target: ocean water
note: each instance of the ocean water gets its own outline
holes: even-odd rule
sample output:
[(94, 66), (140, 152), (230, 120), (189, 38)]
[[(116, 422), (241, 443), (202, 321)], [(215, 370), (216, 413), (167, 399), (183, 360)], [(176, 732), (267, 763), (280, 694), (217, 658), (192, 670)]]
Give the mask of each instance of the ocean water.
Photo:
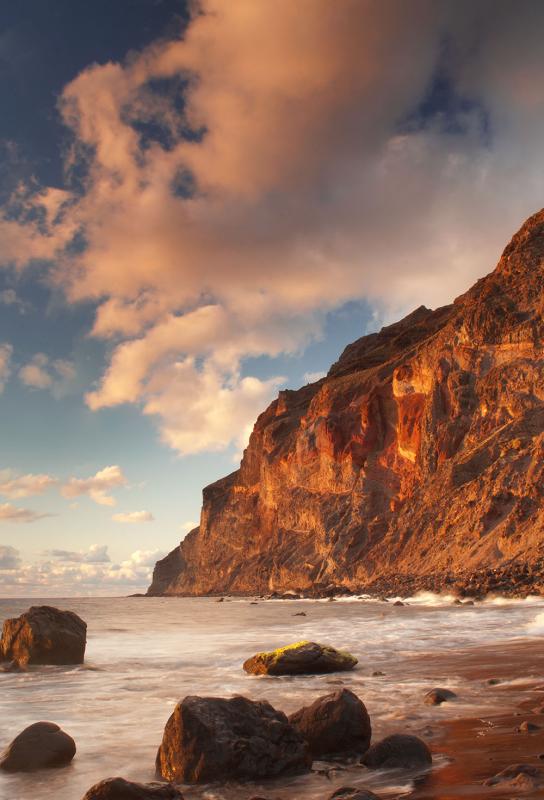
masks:
[[(396, 607), (391, 603), (350, 599), (335, 602), (300, 600), (251, 603), (249, 599), (231, 599), (219, 604), (213, 598), (114, 598), (45, 600), (0, 600), (0, 619), (17, 615), (33, 604), (46, 603), (77, 612), (89, 624), (86, 663), (81, 667), (39, 667), (20, 673), (0, 673), (0, 749), (30, 723), (42, 720), (55, 721), (76, 740), (77, 753), (71, 767), (28, 774), (0, 774), (0, 800), (80, 800), (91, 785), (104, 778), (119, 775), (132, 780), (149, 781), (154, 779), (154, 760), (165, 724), (177, 701), (189, 694), (226, 697), (238, 694), (269, 701), (287, 714), (344, 684), (358, 694), (368, 707), (376, 739), (393, 731), (419, 733), (438, 718), (484, 713), (497, 703), (497, 691), (492, 692), (481, 677), (468, 680), (456, 672), (459, 655), (476, 647), (544, 635), (544, 600), (535, 598), (524, 601), (491, 601), (473, 606), (453, 606), (451, 598), (439, 598), (426, 594), (411, 599), (406, 607)], [(266, 785), (189, 787), (183, 793), (190, 798), (248, 798), (257, 793), (293, 799), (327, 798), (339, 785), (363, 784), (387, 797), (398, 797), (412, 789), (409, 781), (355, 767), (327, 778), (323, 771)], [(255, 652), (303, 639), (315, 640), (351, 651), (360, 661), (354, 672), (323, 676), (271, 677), (246, 676), (240, 665)], [(460, 700), (436, 709), (423, 705), (424, 692), (438, 685), (455, 690)], [(451, 668), (444, 667), (451, 655)], [(307, 616), (293, 616), (303, 610)]]

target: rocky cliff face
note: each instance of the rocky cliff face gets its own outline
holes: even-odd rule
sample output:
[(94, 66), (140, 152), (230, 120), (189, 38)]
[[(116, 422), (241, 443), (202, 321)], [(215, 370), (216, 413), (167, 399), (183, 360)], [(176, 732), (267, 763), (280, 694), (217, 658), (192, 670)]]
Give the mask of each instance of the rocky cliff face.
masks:
[(421, 307), (401, 321), (350, 344), (325, 378), (297, 391), (284, 391), (258, 419), (238, 471), (205, 488), (200, 526), (156, 566), (149, 594), (249, 593), (293, 590), (320, 591), (332, 585), (354, 591), (435, 588), (457, 583), (466, 589), (511, 591), (513, 583), (534, 589), (544, 585), (544, 209), (529, 219), (506, 248), (496, 269), (449, 306), (433, 311)]

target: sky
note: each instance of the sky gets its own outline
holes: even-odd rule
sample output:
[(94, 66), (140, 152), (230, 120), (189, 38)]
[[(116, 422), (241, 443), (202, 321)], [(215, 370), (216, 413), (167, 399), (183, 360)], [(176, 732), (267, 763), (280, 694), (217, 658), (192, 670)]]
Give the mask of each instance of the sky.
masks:
[(424, 304), (431, 308), (448, 303), (494, 266), (506, 242), (525, 218), (543, 206), (544, 4), (527, 0), (390, 0), (297, 0), (203, 0), (189, 3), (178, 0), (23, 0), (0, 7), (0, 547), (0, 596), (116, 595), (144, 591), (153, 565), (198, 524), (202, 487), (236, 468), (256, 417), (282, 388), (295, 388), (321, 377), (347, 344)]

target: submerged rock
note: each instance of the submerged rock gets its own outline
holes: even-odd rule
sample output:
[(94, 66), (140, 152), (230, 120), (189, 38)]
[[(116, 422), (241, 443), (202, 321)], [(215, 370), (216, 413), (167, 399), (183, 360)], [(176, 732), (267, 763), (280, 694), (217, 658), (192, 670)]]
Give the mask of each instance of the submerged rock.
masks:
[(282, 712), (276, 710), (266, 701), (253, 701), (240, 695), (230, 699), (190, 696), (179, 702), (166, 725), (162, 742), (157, 753), (156, 766), (158, 774), (166, 780), (191, 783), (228, 780), (254, 780), (307, 771), (312, 763), (308, 745)]
[(369, 790), (361, 787), (341, 787), (330, 795), (329, 800), (379, 800), (378, 796)]
[(302, 641), (268, 652), (260, 652), (244, 662), (243, 668), (248, 674), (288, 675), (329, 673), (337, 671), (351, 670), (358, 663), (356, 658), (349, 653), (337, 650), (333, 647), (308, 641)]
[(289, 721), (301, 734), (308, 743), (313, 757), (318, 757), (346, 752), (366, 753), (370, 744), (371, 736), (371, 722), (364, 704), (353, 692), (345, 688), (319, 698), (311, 705), (300, 709), (289, 717)]
[(520, 724), (520, 726), (516, 729), (518, 733), (532, 733), (540, 730), (540, 726), (533, 723), (529, 721), (525, 721)]
[(392, 734), (371, 747), (362, 759), (362, 763), (370, 769), (389, 768), (415, 769), (429, 766), (432, 762), (432, 754), (424, 741), (415, 736), (406, 734)]
[(457, 694), (450, 690), (442, 688), (435, 688), (427, 693), (424, 698), (424, 702), (428, 705), (440, 705), (443, 703), (457, 698)]
[(515, 764), (506, 768), (494, 776), (484, 781), (484, 786), (490, 787), (499, 785), (504, 789), (532, 790), (544, 787), (544, 767), (536, 765), (524, 764)]
[(82, 800), (183, 800), (183, 796), (179, 790), (171, 784), (160, 783), (156, 782), (144, 784), (128, 781), (120, 777), (105, 779), (91, 787), (84, 796)]
[(87, 625), (78, 615), (70, 611), (63, 611), (50, 606), (33, 606), (19, 617), (5, 620), (0, 645), (0, 660), (9, 661), (18, 666), (52, 664), (57, 665), (83, 664), (85, 650)]
[(37, 722), (23, 730), (10, 744), (0, 757), (0, 768), (6, 771), (14, 772), (19, 771), (32, 771), (38, 769), (60, 767), (70, 763), (76, 752), (76, 746), (74, 740), (55, 723), (47, 722)]

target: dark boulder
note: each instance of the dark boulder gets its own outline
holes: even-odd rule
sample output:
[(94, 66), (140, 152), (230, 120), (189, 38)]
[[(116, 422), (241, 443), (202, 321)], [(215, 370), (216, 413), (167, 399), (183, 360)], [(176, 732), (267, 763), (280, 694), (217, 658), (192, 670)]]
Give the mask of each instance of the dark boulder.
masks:
[(165, 728), (163, 739), (158, 751), (156, 765), (158, 774), (166, 780), (191, 783), (225, 780), (253, 780), (306, 771), (312, 765), (308, 745), (282, 712), (276, 710), (266, 701), (255, 701), (239, 696), (229, 699), (189, 696), (178, 703)]
[(298, 730), (308, 743), (312, 756), (317, 757), (345, 752), (365, 753), (370, 745), (371, 735), (371, 722), (364, 704), (351, 690), (345, 688), (319, 698), (311, 705), (300, 709), (289, 717), (289, 722)]
[(426, 693), (424, 700), (425, 704), (430, 705), (440, 705), (445, 702), (455, 699), (457, 696), (455, 693), (447, 689), (441, 688), (436, 688)]
[(91, 787), (84, 796), (83, 800), (184, 800), (181, 792), (171, 784), (160, 783), (156, 782), (144, 784), (128, 781), (120, 777), (105, 779)]
[(394, 734), (389, 736), (372, 746), (362, 758), (362, 763), (370, 769), (388, 768), (417, 769), (429, 766), (432, 762), (432, 755), (424, 741), (413, 735), (401, 734)]
[(349, 653), (337, 650), (331, 646), (308, 641), (302, 641), (268, 652), (260, 652), (244, 662), (243, 669), (250, 674), (288, 675), (329, 673), (337, 671), (351, 670), (357, 663), (357, 659)]
[(0, 757), (0, 768), (9, 772), (28, 771), (46, 768), (60, 767), (70, 763), (76, 752), (75, 741), (56, 724), (49, 722), (37, 722), (23, 730), (10, 744)]
[(329, 800), (379, 800), (378, 796), (369, 790), (361, 787), (341, 787), (330, 795)]
[(77, 615), (70, 611), (64, 611), (48, 606), (33, 606), (19, 617), (5, 620), (0, 645), (0, 660), (12, 662), (18, 666), (54, 664), (58, 665), (83, 664), (86, 642), (86, 623)]
[(519, 733), (533, 733), (540, 730), (540, 726), (526, 720), (520, 724), (520, 726), (515, 730)]

